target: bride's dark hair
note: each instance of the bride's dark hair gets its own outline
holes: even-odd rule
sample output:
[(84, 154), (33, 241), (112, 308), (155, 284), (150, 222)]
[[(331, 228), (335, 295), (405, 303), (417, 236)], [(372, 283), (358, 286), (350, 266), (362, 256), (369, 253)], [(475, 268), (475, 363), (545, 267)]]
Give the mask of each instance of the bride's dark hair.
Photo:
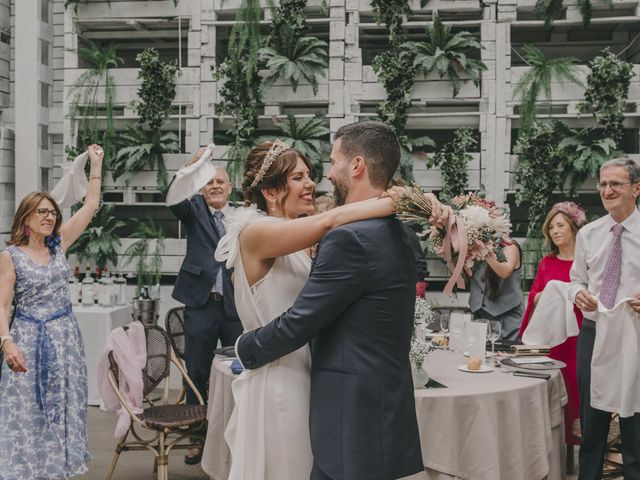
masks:
[(287, 188), (287, 178), (296, 166), (298, 157), (301, 158), (307, 167), (312, 170), (311, 162), (300, 152), (296, 149), (290, 148), (283, 151), (279, 154), (267, 170), (262, 178), (255, 186), (251, 186), (261, 168), (269, 150), (272, 146), (273, 142), (268, 141), (255, 146), (249, 153), (245, 162), (245, 166), (242, 183), (243, 194), (245, 201), (245, 206), (252, 204), (256, 204), (259, 209), (267, 212), (267, 206), (266, 201), (261, 191), (265, 189), (275, 189), (279, 191), (284, 191), (285, 195), (283, 201), (286, 200)]

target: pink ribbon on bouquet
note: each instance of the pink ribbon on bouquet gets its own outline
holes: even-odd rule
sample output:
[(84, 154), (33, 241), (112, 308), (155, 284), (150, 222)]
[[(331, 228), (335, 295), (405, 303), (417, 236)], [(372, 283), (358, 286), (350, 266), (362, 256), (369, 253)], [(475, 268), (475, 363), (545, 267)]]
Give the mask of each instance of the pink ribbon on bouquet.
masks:
[[(459, 288), (465, 288), (465, 283), (462, 274), (465, 262), (468, 246), (468, 242), (466, 228), (462, 221), (458, 222), (458, 217), (452, 214), (448, 220), (448, 224), (443, 246), (445, 261), (449, 270), (452, 274), (443, 291), (446, 295), (451, 295), (455, 284)], [(451, 248), (458, 253), (457, 263), (454, 267), (451, 254)]]

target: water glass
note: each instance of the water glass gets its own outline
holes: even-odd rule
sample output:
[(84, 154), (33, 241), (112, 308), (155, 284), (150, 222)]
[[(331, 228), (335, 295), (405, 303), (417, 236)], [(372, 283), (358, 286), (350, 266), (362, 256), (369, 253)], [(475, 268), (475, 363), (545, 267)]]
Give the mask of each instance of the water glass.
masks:
[(501, 334), (501, 325), (500, 321), (496, 320), (487, 320), (487, 337), (491, 344), (491, 352), (493, 357), (495, 354), (495, 342), (500, 338)]
[(448, 334), (449, 330), (450, 312), (441, 311), (439, 315), (440, 315), (440, 331), (443, 335), (445, 339), (445, 347), (448, 351), (449, 346), (448, 345)]

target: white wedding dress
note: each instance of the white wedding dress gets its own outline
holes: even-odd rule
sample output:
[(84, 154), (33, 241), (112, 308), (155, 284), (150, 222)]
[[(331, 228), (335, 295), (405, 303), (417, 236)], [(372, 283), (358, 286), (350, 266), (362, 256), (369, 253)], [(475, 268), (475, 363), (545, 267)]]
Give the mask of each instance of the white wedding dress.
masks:
[[(309, 478), (313, 462), (309, 433), (310, 349), (306, 346), (259, 369), (244, 371), (232, 384), (235, 407), (225, 432), (225, 438), (231, 452), (231, 471), (228, 480), (303, 480)], [(221, 239), (215, 257), (220, 261), (226, 261), (227, 268), (234, 268), (234, 287), (236, 307), (245, 331), (250, 331), (268, 323), (290, 308), (308, 278), (311, 264), (309, 256), (303, 251), (277, 258), (267, 275), (253, 286), (249, 286), (244, 270), (238, 237), (243, 228), (251, 223), (259, 221), (284, 221), (278, 218), (265, 216), (254, 209), (239, 209), (229, 223), (226, 235)]]

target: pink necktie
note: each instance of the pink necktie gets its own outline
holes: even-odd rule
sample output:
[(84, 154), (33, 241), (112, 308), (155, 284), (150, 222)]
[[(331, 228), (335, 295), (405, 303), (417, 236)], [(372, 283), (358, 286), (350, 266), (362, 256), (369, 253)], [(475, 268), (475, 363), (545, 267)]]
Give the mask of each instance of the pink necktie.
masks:
[(602, 286), (599, 299), (604, 306), (608, 309), (613, 308), (615, 301), (620, 280), (621, 267), (622, 263), (622, 255), (621, 236), (624, 228), (621, 224), (617, 224), (612, 227), (612, 231), (614, 235), (607, 258), (602, 277)]

